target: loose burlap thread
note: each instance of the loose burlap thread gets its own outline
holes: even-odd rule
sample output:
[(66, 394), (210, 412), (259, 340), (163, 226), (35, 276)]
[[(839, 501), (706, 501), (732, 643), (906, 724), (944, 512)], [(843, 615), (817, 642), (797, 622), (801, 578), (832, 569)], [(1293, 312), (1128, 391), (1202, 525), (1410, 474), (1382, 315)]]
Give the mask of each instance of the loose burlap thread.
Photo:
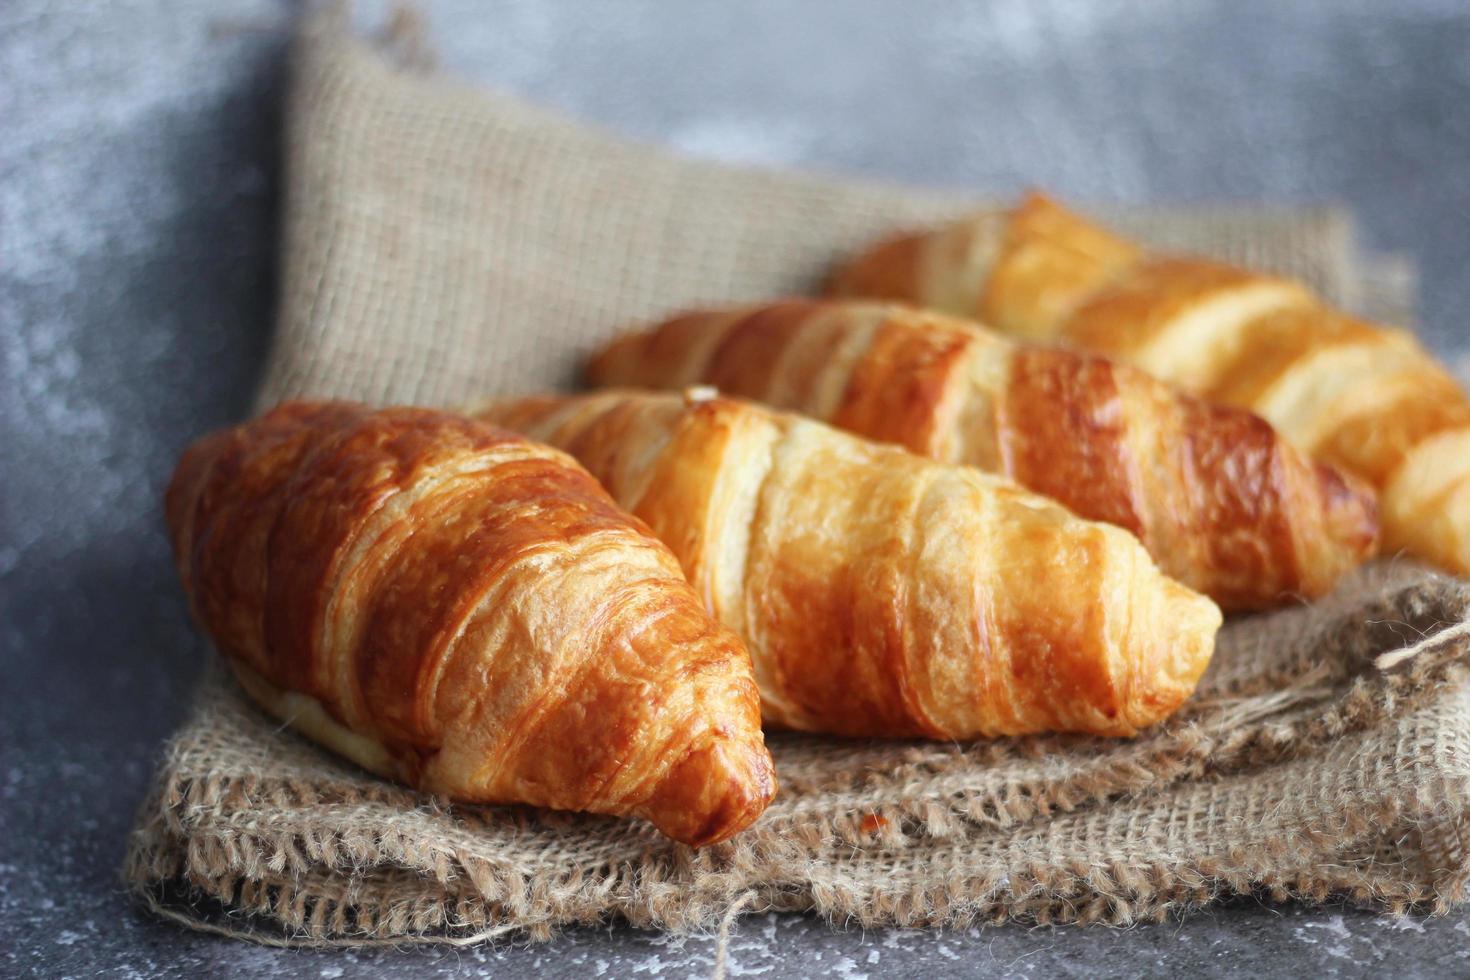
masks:
[[(131, 841), (124, 876), (147, 905), (187, 925), (273, 943), (470, 942), (501, 936), (548, 937), (558, 926), (611, 920), (675, 930), (714, 928), (736, 911), (801, 910), (864, 926), (957, 926), (993, 921), (1128, 923), (1186, 910), (1230, 894), (1348, 900), (1390, 911), (1444, 909), (1464, 896), (1470, 876), (1470, 623), (1470, 586), (1401, 561), (1381, 561), (1357, 573), (1326, 600), (1227, 623), (1200, 691), (1173, 720), (1130, 742), (1055, 736), (959, 745), (771, 735), (782, 793), (758, 824), (732, 841), (696, 852), (663, 839), (644, 823), (532, 810), (455, 805), (374, 778), (304, 741), (257, 711), (217, 668), (207, 673), (185, 727), (172, 739)], [(842, 252), (890, 226), (983, 206), (954, 196), (732, 168), (675, 158), (426, 73), (423, 40), (406, 19), (386, 45), (364, 44), (330, 11), (308, 21), (299, 42), (289, 108), (282, 304), (261, 404), (300, 394), (441, 405), (570, 384), (582, 354), (622, 326), (681, 306), (808, 291)], [(1292, 273), (1343, 303), (1399, 321), (1409, 314), (1404, 266), (1357, 266), (1348, 222), (1333, 210), (1118, 211), (1111, 218), (1145, 238)]]

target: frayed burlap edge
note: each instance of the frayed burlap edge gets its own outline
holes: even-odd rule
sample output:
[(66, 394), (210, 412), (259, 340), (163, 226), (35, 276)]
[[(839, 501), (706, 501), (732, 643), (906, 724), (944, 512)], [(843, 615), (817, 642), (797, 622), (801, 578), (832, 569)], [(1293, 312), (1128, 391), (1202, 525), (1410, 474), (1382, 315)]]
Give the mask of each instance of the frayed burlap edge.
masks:
[[(284, 784), (264, 773), (194, 775), (166, 763), (133, 840), (124, 875), (145, 905), (181, 922), (269, 944), (320, 945), (390, 942), (466, 943), (509, 938), (547, 939), (558, 926), (621, 921), (684, 932), (716, 929), (734, 909), (809, 911), (841, 924), (949, 927), (1006, 921), (1130, 924), (1185, 912), (1232, 893), (1321, 901), (1337, 898), (1396, 913), (1414, 909), (1441, 913), (1463, 898), (1470, 875), (1470, 771), (1438, 773), (1431, 766), (1405, 783), (1382, 786), (1270, 839), (1237, 844), (1223, 854), (1075, 865), (1052, 861), (1004, 874), (949, 878), (896, 889), (877, 875), (867, 891), (812, 874), (813, 857), (843, 849), (882, 848), (894, 853), (1018, 834), (1031, 825), (1128, 800), (1130, 807), (1171, 787), (1255, 773), (1282, 762), (1330, 754), (1356, 733), (1366, 744), (1391, 722), (1446, 699), (1466, 699), (1466, 586), (1433, 576), (1359, 612), (1359, 637), (1343, 637), (1364, 659), (1361, 670), (1313, 705), (1311, 670), (1254, 710), (1260, 717), (1231, 719), (1229, 705), (1194, 704), (1164, 747), (1110, 760), (1072, 780), (1033, 779), (992, 798), (944, 797), (943, 768), (927, 760), (876, 775), (912, 788), (903, 800), (862, 812), (803, 812), (799, 803), (725, 845), (697, 852), (669, 844), (661, 853), (611, 866), (544, 869), (533, 875), (468, 854), (447, 838), (423, 839), (397, 826), (344, 834), (327, 822), (318, 833), (275, 836), (230, 819), (215, 827), (202, 814), (258, 814), (262, 798), (288, 809), (317, 803), (318, 786)], [(376, 796), (393, 806), (410, 798), (436, 818), (453, 808), (381, 782), (353, 790), (359, 803)], [(240, 697), (217, 676), (199, 711), (216, 711), (209, 698)], [(1417, 835), (1413, 868), (1396, 856), (1409, 835)], [(1425, 637), (1407, 646), (1381, 642), (1401, 630)], [(1045, 752), (1045, 740), (1025, 740)]]

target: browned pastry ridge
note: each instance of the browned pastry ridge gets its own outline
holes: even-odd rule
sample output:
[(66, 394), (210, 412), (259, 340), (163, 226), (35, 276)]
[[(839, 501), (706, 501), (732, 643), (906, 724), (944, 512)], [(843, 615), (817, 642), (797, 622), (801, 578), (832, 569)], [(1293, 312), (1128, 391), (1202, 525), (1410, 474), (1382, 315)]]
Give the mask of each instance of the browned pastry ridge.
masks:
[(850, 735), (955, 739), (1052, 731), (1129, 735), (1164, 718), (1189, 696), (1210, 658), (1221, 614), (1213, 603), (1161, 574), (1136, 539), (1114, 526), (1079, 519), (1053, 502), (971, 467), (947, 465), (844, 433), (817, 422), (729, 398), (613, 390), (583, 396), (534, 398), (494, 405), (483, 416), (571, 452), (670, 547), (713, 613), (747, 640), (768, 725)]
[(179, 572), (197, 617), (255, 700), (305, 734), (377, 773), (456, 799), (645, 817), (670, 837), (695, 845), (720, 841), (755, 821), (776, 793), (776, 781), (759, 725), (759, 698), (748, 657), (737, 636), (709, 618), (671, 553), (567, 455), (492, 426), (445, 413), (328, 403), (287, 403), (259, 419), (199, 440), (183, 455), (166, 494), (166, 511)]
[(1084, 220), (1040, 195), (1031, 195), (1011, 212), (975, 217), (935, 231), (899, 236), (877, 245), (837, 272), (830, 287), (834, 294), (901, 300), (980, 320), (1014, 336), (1070, 344), (1118, 358), (1205, 397), (1257, 411), (1302, 449), (1371, 483), (1379, 492), (1386, 549), (1402, 549), (1461, 574), (1470, 573), (1470, 400), (1449, 374), (1405, 331), (1358, 320), (1327, 305), (1298, 283), (1196, 258), (1155, 254)]
[(1232, 610), (1263, 608), (1300, 596), (1320, 596), (1373, 549), (1377, 521), (1371, 494), (1294, 449), (1258, 416), (1184, 395), (1136, 369), (1061, 349), (1021, 346), (963, 321), (890, 304), (792, 300), (765, 306), (693, 312), (615, 341), (592, 360), (587, 374), (595, 384), (671, 388), (701, 383), (810, 416), (870, 438), (896, 443), (924, 456), (1004, 474), (1026, 487), (1060, 502), (1082, 517), (1116, 524), (1136, 534), (1165, 572)]

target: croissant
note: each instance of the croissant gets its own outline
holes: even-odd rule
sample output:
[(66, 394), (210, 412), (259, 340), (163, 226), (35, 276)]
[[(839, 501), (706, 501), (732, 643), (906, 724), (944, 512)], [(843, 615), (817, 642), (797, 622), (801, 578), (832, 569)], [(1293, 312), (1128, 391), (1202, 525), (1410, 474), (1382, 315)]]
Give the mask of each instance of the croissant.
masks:
[(1328, 467), (1310, 462), (1254, 414), (1185, 396), (1135, 369), (1064, 350), (1020, 346), (961, 321), (892, 305), (791, 300), (763, 307), (691, 313), (613, 342), (590, 362), (588, 376), (595, 384), (669, 388), (698, 383), (809, 415), (866, 437), (899, 444), (923, 456), (997, 472), (1065, 505), (1081, 517), (1117, 524), (1137, 535), (1164, 571), (1231, 610), (1262, 608), (1294, 595), (1319, 596), (1372, 549), (1377, 535), (1373, 496)]
[(947, 465), (854, 437), (813, 421), (727, 398), (611, 391), (576, 397), (540, 397), (492, 406), (484, 416), (570, 451), (671, 548), (713, 614), (747, 640), (768, 725), (838, 734), (956, 739), (1062, 730), (1124, 737), (1169, 715), (1189, 696), (1209, 660), (1221, 614), (1212, 602), (1160, 574), (1137, 541), (1116, 527), (1079, 519), (1050, 501), (970, 467)]
[(978, 319), (1017, 336), (1072, 344), (1129, 362), (1207, 398), (1251, 409), (1264, 417), (1303, 450), (1367, 481), (1378, 490), (1385, 548), (1410, 552), (1460, 574), (1470, 573), (1470, 400), (1453, 379), (1406, 331), (1357, 320), (1327, 305), (1298, 283), (1196, 258), (1156, 255), (1087, 222), (1040, 195), (1031, 195), (1008, 215), (979, 217), (935, 232), (906, 235), (880, 244), (837, 272), (830, 287), (834, 294), (899, 299)]
[(774, 796), (777, 784), (759, 725), (759, 696), (739, 638), (709, 618), (670, 552), (616, 505), (596, 481), (565, 454), (488, 425), (444, 413), (327, 403), (289, 403), (252, 422), (206, 437), (187, 449), (166, 492), (166, 512), (178, 569), (195, 614), (252, 697), (308, 736), (375, 772), (467, 802), (510, 803), (644, 817), (669, 836), (696, 846), (724, 839), (753, 822)]

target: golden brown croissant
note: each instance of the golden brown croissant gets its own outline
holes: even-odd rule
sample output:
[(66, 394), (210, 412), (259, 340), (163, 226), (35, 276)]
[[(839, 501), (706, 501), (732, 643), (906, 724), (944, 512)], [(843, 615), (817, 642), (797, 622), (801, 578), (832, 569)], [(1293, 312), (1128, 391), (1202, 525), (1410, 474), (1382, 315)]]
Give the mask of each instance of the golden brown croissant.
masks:
[(1112, 526), (1081, 520), (1049, 501), (971, 467), (947, 465), (851, 436), (819, 423), (732, 399), (613, 390), (584, 396), (534, 398), (493, 406), (485, 416), (570, 451), (671, 548), (712, 611), (748, 641), (767, 723), (803, 730), (870, 736), (921, 736), (947, 740), (1061, 730), (1128, 736), (1168, 715), (1189, 696), (1209, 659), (1221, 614), (1212, 602), (1160, 574), (1136, 539)]
[(184, 454), (166, 494), (166, 510), (179, 572), (197, 617), (254, 698), (305, 733), (373, 771), (456, 799), (643, 816), (672, 838), (698, 845), (726, 838), (756, 820), (776, 792), (772, 763), (763, 743), (749, 658), (738, 638), (708, 617), (670, 552), (614, 503), (594, 479), (566, 455), (486, 424), (443, 413), (411, 409), (372, 410), (345, 403), (295, 403), (197, 442)]
[(1376, 528), (1372, 496), (1329, 468), (1305, 459), (1257, 416), (1180, 394), (1136, 369), (1067, 351), (1018, 345), (961, 321), (893, 305), (792, 300), (764, 307), (692, 313), (614, 342), (590, 363), (589, 378), (597, 384), (673, 387), (705, 382), (733, 395), (761, 400), (933, 458), (998, 472), (1064, 504), (1082, 517), (1118, 524), (1137, 535), (1167, 573), (1231, 609), (1263, 608), (1293, 594), (1319, 596), (1373, 548)]
[(1070, 343), (1129, 362), (1200, 395), (1257, 411), (1302, 449), (1369, 481), (1380, 493), (1386, 548), (1406, 550), (1459, 573), (1470, 573), (1470, 399), (1408, 332), (1358, 320), (1327, 306), (1298, 283), (1199, 259), (1153, 254), (1083, 220), (1040, 195), (1032, 195), (1007, 216), (988, 215), (928, 233), (901, 236), (878, 245), (838, 272), (831, 287), (835, 294), (899, 299), (978, 319), (1016, 336)]

